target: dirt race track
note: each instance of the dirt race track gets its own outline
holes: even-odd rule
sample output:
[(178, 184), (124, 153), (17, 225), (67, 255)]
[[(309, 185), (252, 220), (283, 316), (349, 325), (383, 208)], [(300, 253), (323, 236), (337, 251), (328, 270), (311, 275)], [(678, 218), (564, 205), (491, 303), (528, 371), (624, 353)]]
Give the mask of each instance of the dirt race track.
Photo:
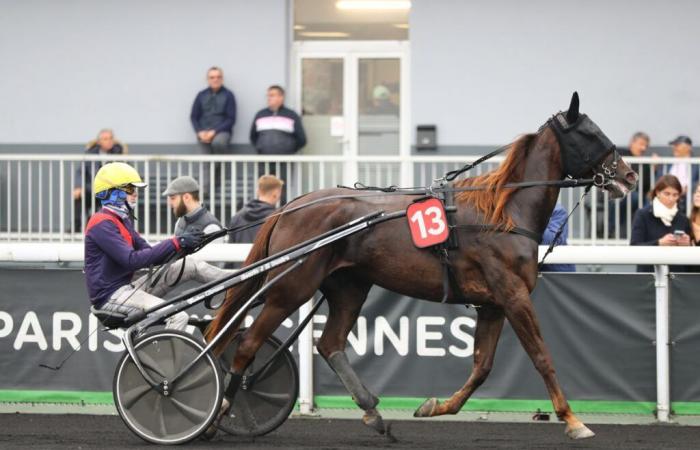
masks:
[[(560, 449), (564, 448), (585, 449), (700, 449), (700, 428), (668, 425), (597, 425), (590, 427), (598, 434), (594, 438), (582, 441), (572, 441), (564, 436), (564, 425), (559, 423), (509, 423), (401, 421), (392, 422), (392, 430), (398, 442), (393, 443), (365, 428), (359, 420), (317, 419), (291, 419), (276, 431), (266, 436), (252, 440), (220, 435), (210, 442), (196, 441), (179, 448), (294, 449), (300, 448), (317, 449), (364, 449), (375, 448), (400, 449)], [(153, 449), (157, 447), (146, 443), (130, 433), (117, 416), (13, 414), (0, 414), (0, 448), (65, 449), (95, 448), (106, 449)]]

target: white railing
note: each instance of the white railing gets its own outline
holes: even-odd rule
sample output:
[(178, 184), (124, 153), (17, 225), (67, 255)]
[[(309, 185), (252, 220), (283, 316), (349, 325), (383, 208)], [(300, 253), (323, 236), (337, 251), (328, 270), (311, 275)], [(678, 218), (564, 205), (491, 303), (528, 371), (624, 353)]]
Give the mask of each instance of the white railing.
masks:
[[(172, 233), (175, 220), (162, 194), (171, 180), (180, 175), (191, 175), (200, 181), (202, 199), (210, 211), (225, 225), (237, 209), (255, 196), (255, 180), (264, 173), (274, 173), (286, 180), (286, 197), (290, 199), (311, 191), (341, 185), (351, 185), (356, 181), (375, 186), (426, 186), (445, 173), (475, 160), (478, 156), (399, 156), (373, 157), (249, 155), (206, 156), (198, 155), (88, 155), (0, 154), (0, 240), (28, 242), (39, 241), (65, 242), (80, 241), (88, 215), (98, 206), (93, 196), (81, 195), (76, 201), (72, 193), (76, 186), (89, 186), (92, 177), (100, 165), (108, 161), (119, 160), (133, 164), (149, 184), (139, 202), (137, 227), (147, 238), (157, 240)], [(626, 244), (631, 234), (633, 212), (647, 201), (642, 195), (629, 196), (621, 201), (611, 201), (607, 193), (594, 189), (569, 222), (568, 238), (569, 244)], [(583, 192), (583, 188), (561, 190), (560, 201), (567, 210), (574, 206)], [(626, 158), (627, 162), (646, 166), (678, 162), (673, 158), (648, 158)], [(497, 157), (473, 169), (470, 175), (478, 175), (494, 168), (503, 158)], [(685, 159), (689, 168), (700, 165), (700, 158)], [(686, 194), (686, 209), (691, 207), (692, 186)], [(638, 191), (647, 192), (650, 187), (641, 185)], [(657, 178), (652, 170), (651, 183)]]
[[(668, 422), (670, 413), (670, 327), (669, 264), (688, 265), (700, 265), (700, 249), (693, 247), (627, 247), (623, 249), (618, 246), (579, 247), (575, 246), (557, 246), (547, 259), (547, 263), (554, 263), (624, 265), (649, 264), (655, 266), (656, 308), (656, 325), (657, 419), (661, 422)], [(0, 262), (79, 262), (83, 260), (83, 246), (79, 243), (49, 244), (27, 243), (0, 243)], [(300, 358), (299, 364), (300, 386), (300, 405), (305, 405), (301, 413), (311, 413), (310, 405), (313, 405), (313, 359), (311, 349), (313, 345), (312, 339), (313, 319), (299, 338)], [(210, 244), (198, 253), (204, 259), (214, 262), (239, 262), (244, 260), (251, 246), (250, 244)], [(307, 302), (299, 311), (303, 315), (310, 310), (311, 302)], [(547, 250), (547, 246), (540, 246), (538, 260), (542, 258)]]

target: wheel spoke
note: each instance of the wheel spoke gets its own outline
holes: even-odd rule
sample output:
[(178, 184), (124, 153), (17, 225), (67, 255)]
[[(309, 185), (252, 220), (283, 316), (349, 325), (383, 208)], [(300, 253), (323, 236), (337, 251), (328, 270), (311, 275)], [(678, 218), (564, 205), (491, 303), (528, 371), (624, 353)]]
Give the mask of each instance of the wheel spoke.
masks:
[(207, 416), (207, 411), (203, 411), (195, 408), (182, 402), (174, 397), (170, 397), (170, 400), (175, 408), (182, 413), (183, 417), (184, 416), (194, 424), (199, 425)]
[(255, 396), (266, 401), (267, 402), (274, 405), (281, 406), (285, 405), (290, 398), (290, 395), (287, 393), (272, 393), (255, 390), (251, 390), (250, 393)]
[(122, 401), (122, 408), (128, 410), (132, 408), (136, 402), (140, 400), (145, 394), (152, 390), (150, 386), (146, 384), (144, 384), (134, 387), (123, 393), (120, 397)]
[(249, 405), (247, 395), (242, 393), (235, 398), (235, 403), (240, 412), (235, 415), (238, 417), (240, 417), (243, 422), (246, 429), (251, 430), (255, 430), (257, 427), (257, 422), (255, 418), (254, 414)]
[(181, 367), (184, 367), (179, 364), (182, 351), (177, 349), (176, 346), (178, 339), (174, 338), (170, 338), (170, 347), (172, 354), (170, 359), (172, 363), (173, 373), (174, 374), (178, 373)]
[(162, 395), (158, 395), (155, 402), (153, 409), (154, 414), (157, 416), (158, 427), (162, 437), (168, 436), (168, 434), (166, 426), (164, 410), (163, 410), (165, 403), (163, 400), (164, 397)]
[(137, 355), (141, 363), (144, 368), (153, 372), (163, 379), (167, 378), (159, 366), (159, 364), (149, 355), (145, 351), (137, 353)]
[(175, 392), (183, 392), (203, 386), (211, 381), (210, 374), (209, 365), (200, 361), (190, 372), (176, 383)]
[(263, 381), (276, 373), (283, 360), (281, 355), (279, 355), (263, 369), (263, 371), (258, 374), (255, 379), (255, 384)]

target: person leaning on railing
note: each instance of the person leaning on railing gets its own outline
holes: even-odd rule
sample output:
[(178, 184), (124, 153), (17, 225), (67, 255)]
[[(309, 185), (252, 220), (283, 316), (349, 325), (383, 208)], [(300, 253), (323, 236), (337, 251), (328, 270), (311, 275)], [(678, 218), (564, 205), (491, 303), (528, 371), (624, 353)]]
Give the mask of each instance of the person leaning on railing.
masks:
[[(82, 208), (82, 198), (85, 197), (85, 202), (86, 212), (90, 211), (92, 206), (92, 188), (91, 181), (93, 177), (92, 168), (94, 163), (90, 162), (85, 162), (76, 169), (75, 182), (73, 190), (74, 206), (74, 213), (73, 218), (75, 231), (80, 231), (82, 226), (82, 220), (84, 216)], [(97, 138), (87, 143), (85, 149), (85, 153), (97, 155), (124, 154), (128, 154), (128, 146), (115, 138), (113, 130), (106, 128), (99, 131)], [(95, 169), (99, 170), (102, 164), (97, 160), (94, 164)], [(83, 187), (83, 180), (87, 182)]]
[[(678, 207), (679, 199), (683, 190), (678, 178), (673, 175), (664, 175), (658, 180), (650, 194), (652, 200), (650, 204), (637, 211), (634, 217), (632, 229), (631, 245), (648, 246), (691, 246), (691, 229), (689, 220)], [(653, 272), (653, 265), (637, 265), (637, 272)], [(674, 272), (683, 272), (688, 270), (686, 266), (671, 266), (670, 270)]]

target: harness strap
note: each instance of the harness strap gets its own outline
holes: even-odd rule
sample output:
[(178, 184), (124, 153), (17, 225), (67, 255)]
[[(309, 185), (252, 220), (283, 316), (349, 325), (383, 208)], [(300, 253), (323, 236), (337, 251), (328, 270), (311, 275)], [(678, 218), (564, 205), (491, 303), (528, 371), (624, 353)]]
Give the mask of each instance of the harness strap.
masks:
[(497, 231), (505, 232), (526, 237), (533, 240), (539, 245), (541, 241), (541, 235), (537, 233), (521, 227), (513, 227), (512, 229), (506, 230), (500, 225), (490, 224), (459, 224), (452, 227), (451, 228), (464, 230), (474, 232)]
[(102, 222), (107, 221), (114, 223), (117, 227), (121, 235), (128, 244), (133, 248), (133, 237), (119, 217), (111, 213), (105, 212), (97, 212), (90, 218), (86, 227), (85, 232), (86, 237), (88, 232), (95, 226)]

